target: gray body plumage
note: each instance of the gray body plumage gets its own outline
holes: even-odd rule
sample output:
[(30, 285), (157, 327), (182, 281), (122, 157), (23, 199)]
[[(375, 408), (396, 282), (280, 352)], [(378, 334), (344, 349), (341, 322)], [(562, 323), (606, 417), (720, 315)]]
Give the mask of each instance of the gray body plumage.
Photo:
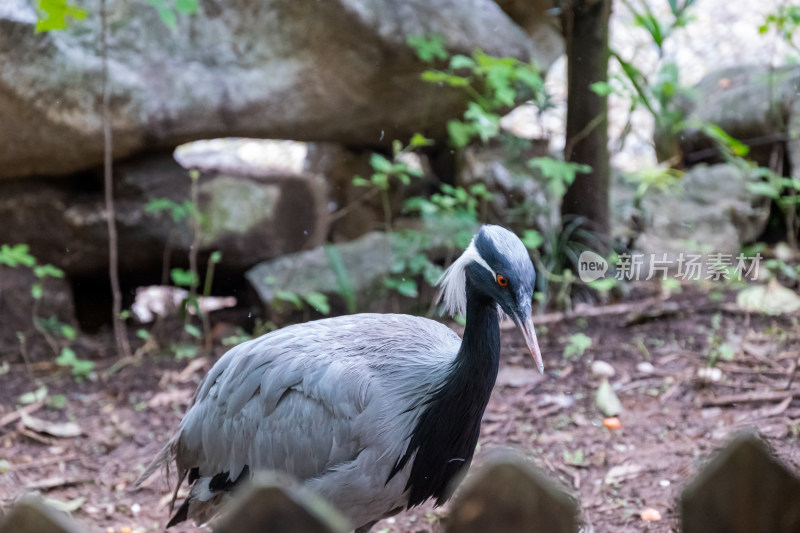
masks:
[(195, 400), (168, 447), (168, 461), (176, 460), (180, 476), (195, 466), (201, 477), (193, 487), (189, 516), (204, 520), (214, 514), (225, 495), (207, 490), (212, 476), (226, 471), (234, 481), (246, 465), (253, 471), (268, 469), (288, 471), (343, 512), (357, 527), (405, 507), (408, 466), (388, 481), (392, 467), (407, 448), (410, 432), (427, 396), (441, 385), (458, 351), (461, 339), (446, 326), (428, 319), (404, 315), (361, 314), (327, 319), (285, 328), (234, 347), (217, 362), (201, 384)]
[(368, 526), (381, 518), (434, 497), (439, 504), (448, 499), (454, 482), (470, 463), (480, 431), (480, 422), (497, 375), (500, 347), (498, 313), (504, 313), (517, 323), (540, 370), (542, 363), (530, 313), (535, 272), (523, 244), (512, 232), (496, 226), (484, 226), (469, 246), (442, 276), (440, 298), (446, 310), (467, 316), (464, 340), (439, 322), (407, 315), (358, 314), (290, 326), (234, 347), (215, 364), (199, 387), (193, 404), (182, 420), (177, 432), (139, 480), (147, 478), (158, 466), (176, 464), (180, 483), (188, 476), (191, 493), (168, 525), (190, 518), (203, 523), (213, 516), (238, 480), (260, 470), (278, 470), (291, 474), (343, 512), (356, 527)]

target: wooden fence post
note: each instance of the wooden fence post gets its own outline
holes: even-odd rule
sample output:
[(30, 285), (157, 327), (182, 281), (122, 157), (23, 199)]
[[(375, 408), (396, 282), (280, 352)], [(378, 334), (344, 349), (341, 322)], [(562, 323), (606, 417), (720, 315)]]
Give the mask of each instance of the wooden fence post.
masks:
[(0, 532), (5, 533), (84, 533), (82, 529), (67, 515), (48, 506), (41, 498), (28, 495), (18, 500), (4, 516), (0, 516)]
[(468, 480), (452, 507), (446, 529), (450, 533), (573, 533), (577, 531), (576, 517), (578, 512), (575, 500), (523, 458), (509, 453), (503, 453), (485, 464), (474, 477)]
[(800, 479), (777, 460), (758, 436), (745, 434), (738, 436), (709, 462), (683, 492), (681, 499), (682, 533), (787, 533), (800, 531)]
[(214, 528), (214, 533), (271, 532), (298, 533), (346, 533), (352, 529), (345, 518), (329, 504), (303, 487), (296, 481), (285, 475), (274, 472), (260, 472), (255, 475), (250, 485), (242, 489), (234, 498)]

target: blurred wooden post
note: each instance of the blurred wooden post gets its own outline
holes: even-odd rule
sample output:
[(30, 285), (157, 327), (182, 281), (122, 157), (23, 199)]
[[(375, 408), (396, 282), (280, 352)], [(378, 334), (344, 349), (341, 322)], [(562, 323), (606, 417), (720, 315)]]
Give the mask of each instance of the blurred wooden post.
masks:
[(509, 454), (504, 454), (487, 463), (465, 486), (452, 507), (446, 529), (448, 533), (572, 533), (577, 531), (576, 517), (578, 512), (575, 500), (522, 458)]
[(257, 473), (250, 485), (237, 494), (213, 529), (214, 533), (235, 533), (263, 531), (268, 532), (303, 533), (347, 533), (352, 529), (345, 518), (334, 508), (287, 476), (276, 473)]
[(0, 532), (5, 533), (85, 533), (67, 514), (56, 510), (49, 506), (39, 498), (34, 496), (25, 496), (15, 503), (5, 515), (0, 517)]
[(749, 433), (737, 437), (704, 468), (683, 492), (681, 499), (682, 529), (683, 533), (787, 533), (800, 531), (800, 480), (774, 457), (760, 438)]

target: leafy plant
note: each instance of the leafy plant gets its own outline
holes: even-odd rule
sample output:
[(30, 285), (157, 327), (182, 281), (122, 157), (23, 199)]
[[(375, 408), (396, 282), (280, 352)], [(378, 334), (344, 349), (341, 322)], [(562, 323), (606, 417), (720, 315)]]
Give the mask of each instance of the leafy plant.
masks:
[(70, 348), (64, 347), (56, 361), (58, 365), (70, 368), (72, 374), (76, 381), (79, 381), (90, 376), (94, 369), (94, 362), (89, 360), (83, 360), (78, 358), (74, 350)]
[(177, 14), (195, 14), (199, 12), (199, 0), (144, 0), (150, 5), (155, 8), (162, 22), (171, 29), (177, 28)]
[(763, 34), (772, 29), (776, 30), (786, 43), (793, 47), (796, 51), (800, 51), (800, 45), (795, 39), (795, 35), (800, 34), (800, 5), (783, 4), (777, 7), (776, 12), (767, 15), (763, 24), (759, 26), (759, 33)]
[[(200, 171), (193, 169), (188, 172), (191, 181), (190, 198), (179, 202), (166, 198), (151, 199), (145, 206), (145, 211), (155, 215), (167, 213), (175, 223), (187, 223), (192, 229), (193, 241), (189, 249), (189, 269), (173, 268), (169, 270), (170, 279), (174, 285), (187, 289), (187, 294), (181, 303), (181, 311), (184, 316), (184, 331), (192, 337), (198, 339), (204, 339), (205, 350), (211, 350), (213, 342), (208, 314), (204, 312), (200, 305), (200, 296), (208, 297), (211, 293), (216, 265), (222, 261), (221, 251), (215, 251), (210, 254), (207, 262), (202, 294), (197, 293), (200, 283), (198, 263), (198, 253), (202, 240), (202, 233), (208, 221), (198, 208)], [(192, 313), (201, 318), (203, 328), (202, 332), (189, 322)], [(181, 353), (185, 354), (186, 350), (181, 348)]]
[(392, 231), (392, 214), (390, 200), (390, 188), (396, 184), (410, 185), (412, 178), (422, 178), (423, 174), (421, 169), (411, 166), (405, 156), (417, 148), (431, 145), (432, 141), (417, 133), (411, 139), (405, 148), (400, 141), (395, 140), (392, 145), (393, 151), (392, 161), (377, 153), (373, 153), (369, 160), (374, 172), (368, 179), (358, 176), (353, 177), (353, 184), (362, 187), (370, 187), (380, 194), (384, 215), (385, 231)]
[(567, 345), (565, 347), (563, 353), (563, 357), (568, 360), (576, 360), (581, 358), (587, 349), (591, 347), (592, 343), (592, 339), (583, 333), (576, 333), (569, 336)]
[[(34, 328), (45, 340), (55, 355), (59, 358), (63, 357), (65, 353), (74, 353), (68, 344), (76, 339), (77, 335), (75, 328), (58, 320), (56, 316), (45, 318), (38, 316), (44, 294), (43, 282), (48, 278), (63, 278), (65, 274), (62, 270), (50, 264), (38, 264), (37, 259), (30, 253), (28, 244), (20, 244), (14, 245), (2, 244), (0, 248), (0, 265), (12, 268), (27, 268), (33, 273), (35, 280), (31, 285), (30, 292), (34, 300), (31, 312), (31, 322)], [(26, 333), (18, 330), (17, 335), (20, 342), (21, 353), (28, 362)]]
[(39, 16), (35, 28), (35, 33), (57, 30), (62, 30), (69, 27), (68, 19), (81, 20), (85, 19), (88, 11), (67, 0), (39, 0), (37, 4), (37, 11)]
[[(534, 64), (526, 63), (510, 57), (497, 58), (476, 49), (470, 57), (463, 55), (453, 55), (443, 70), (426, 70), (421, 76), (424, 81), (448, 86), (463, 91), (469, 100), (462, 119), (448, 121), (447, 128), (451, 146), (461, 149), (478, 137), (484, 143), (500, 134), (500, 112), (514, 106), (517, 102), (532, 99), (543, 105), (547, 102), (545, 98), (544, 83), (538, 68)], [(448, 54), (444, 51), (442, 37), (434, 36), (429, 38), (412, 37), (408, 39), (408, 45), (415, 49), (419, 58), (424, 61), (445, 60)]]

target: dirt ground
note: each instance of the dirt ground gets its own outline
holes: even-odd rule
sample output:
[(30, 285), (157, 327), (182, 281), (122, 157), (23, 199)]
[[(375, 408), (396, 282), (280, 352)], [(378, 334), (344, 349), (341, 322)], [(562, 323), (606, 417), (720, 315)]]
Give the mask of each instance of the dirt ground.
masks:
[[(741, 429), (754, 428), (765, 437), (779, 458), (796, 469), (800, 466), (800, 384), (790, 385), (800, 350), (798, 315), (777, 317), (751, 316), (735, 311), (730, 293), (715, 303), (699, 292), (674, 296), (665, 302), (649, 299), (576, 312), (595, 316), (547, 315), (539, 320), (539, 337), (545, 358), (546, 374), (539, 377), (516, 329), (504, 330), (500, 376), (485, 416), (475, 465), (497, 448), (512, 447), (525, 454), (579, 498), (584, 532), (678, 531), (678, 500), (681, 490), (713, 452)], [(178, 423), (199, 380), (212, 364), (210, 358), (178, 360), (150, 354), (138, 365), (129, 365), (107, 377), (105, 371), (115, 361), (98, 359), (98, 380), (76, 383), (51, 363), (36, 363), (31, 374), (23, 364), (14, 364), (0, 379), (0, 455), (7, 463), (0, 475), (0, 505), (7, 506), (23, 492), (34, 490), (78, 508), (72, 514), (91, 531), (160, 531), (168, 518), (168, 486), (157, 477), (136, 493), (129, 490), (131, 483)], [(45, 384), (51, 396), (64, 394), (67, 401), (64, 407), (33, 406), (29, 415), (52, 422), (76, 422), (82, 434), (71, 438), (57, 438), (31, 429), (16, 418), (19, 396)], [(593, 359), (609, 362), (616, 374), (610, 379), (624, 407), (619, 430), (606, 429), (594, 402), (599, 380), (590, 372)], [(447, 509), (426, 505), (377, 524), (374, 532), (439, 532)], [(730, 346), (734, 360), (719, 360), (721, 378), (706, 384), (697, 374), (724, 345)], [(563, 354), (572, 334), (581, 332), (593, 340), (582, 356), (567, 359)], [(756, 401), (762, 391), (787, 390), (798, 390), (786, 400)], [(658, 509), (663, 520), (646, 523), (639, 516), (644, 508)], [(188, 525), (175, 531), (200, 531)]]

